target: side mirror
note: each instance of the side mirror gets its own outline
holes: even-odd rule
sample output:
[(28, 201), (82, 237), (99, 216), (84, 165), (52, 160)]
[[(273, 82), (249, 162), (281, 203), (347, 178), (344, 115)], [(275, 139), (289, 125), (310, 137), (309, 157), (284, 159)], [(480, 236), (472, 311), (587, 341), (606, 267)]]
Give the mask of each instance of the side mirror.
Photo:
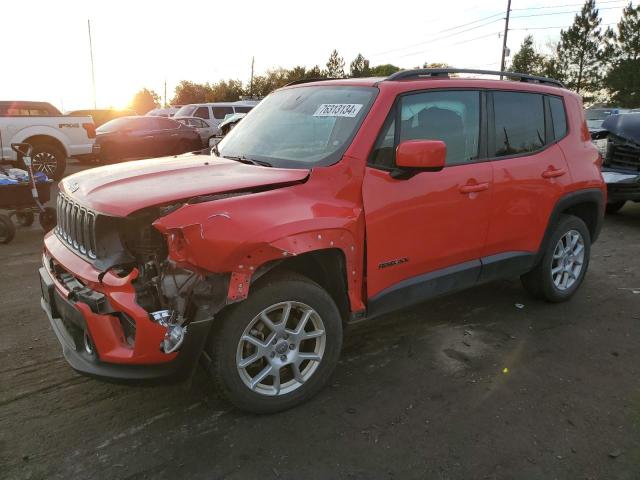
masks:
[(396, 164), (399, 170), (408, 170), (439, 171), (443, 169), (445, 165), (446, 153), (446, 146), (445, 142), (438, 140), (409, 140), (401, 142), (397, 148), (396, 155)]

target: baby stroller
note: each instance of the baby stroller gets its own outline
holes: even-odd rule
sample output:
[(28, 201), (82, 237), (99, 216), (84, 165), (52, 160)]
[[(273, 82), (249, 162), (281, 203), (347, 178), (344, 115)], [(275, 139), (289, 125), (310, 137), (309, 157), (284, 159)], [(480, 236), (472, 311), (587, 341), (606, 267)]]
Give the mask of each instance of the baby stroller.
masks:
[[(25, 181), (18, 181), (6, 178), (3, 174), (0, 185), (0, 209), (9, 211), (9, 215), (0, 214), (0, 244), (7, 244), (14, 238), (16, 229), (11, 217), (15, 218), (16, 223), (20, 226), (30, 226), (33, 222), (37, 213), (39, 222), (46, 233), (56, 225), (56, 213), (55, 209), (43, 206), (50, 198), (52, 180), (46, 179), (36, 179), (31, 166), (31, 159), (32, 145), (25, 143), (12, 143), (11, 147), (21, 158), (28, 171), (28, 179), (20, 179)], [(8, 172), (2, 166), (15, 166), (14, 162), (3, 162), (0, 166), (0, 175)]]

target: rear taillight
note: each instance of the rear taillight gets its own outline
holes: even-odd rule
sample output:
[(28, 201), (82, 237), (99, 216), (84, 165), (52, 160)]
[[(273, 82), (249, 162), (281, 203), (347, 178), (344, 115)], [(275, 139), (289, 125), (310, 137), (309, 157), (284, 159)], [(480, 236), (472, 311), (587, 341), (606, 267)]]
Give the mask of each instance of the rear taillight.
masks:
[(82, 125), (85, 130), (87, 133), (88, 138), (92, 139), (96, 137), (96, 129), (94, 124), (92, 123), (83, 123)]

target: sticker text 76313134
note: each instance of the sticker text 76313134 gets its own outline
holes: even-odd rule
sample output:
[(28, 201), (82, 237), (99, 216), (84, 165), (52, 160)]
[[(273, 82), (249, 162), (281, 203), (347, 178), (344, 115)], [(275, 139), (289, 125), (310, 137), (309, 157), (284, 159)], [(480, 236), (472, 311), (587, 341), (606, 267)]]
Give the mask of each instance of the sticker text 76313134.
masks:
[(313, 116), (318, 117), (355, 117), (363, 106), (362, 104), (321, 104), (317, 109), (313, 115)]

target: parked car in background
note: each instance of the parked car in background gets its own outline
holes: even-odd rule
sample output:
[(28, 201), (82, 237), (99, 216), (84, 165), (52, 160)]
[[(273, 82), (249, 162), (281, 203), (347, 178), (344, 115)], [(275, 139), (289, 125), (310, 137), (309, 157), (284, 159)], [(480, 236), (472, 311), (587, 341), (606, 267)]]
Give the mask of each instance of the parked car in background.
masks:
[(123, 110), (111, 109), (87, 109), (85, 110), (77, 110), (68, 112), (67, 115), (86, 116), (91, 116), (96, 128), (113, 119), (125, 116), (134, 116), (138, 114), (132, 110), (127, 109)]
[(61, 116), (62, 114), (59, 110), (48, 102), (26, 101), (0, 101), (0, 117), (13, 116), (41, 116), (45, 117), (50, 116)]
[(457, 69), (425, 69), (393, 73), (389, 78), (328, 80), (285, 87), (272, 93), (225, 138), (211, 155), (189, 155), (77, 173), (60, 184), (58, 228), (45, 237), (39, 303), (43, 308), (72, 368), (94, 377), (127, 380), (190, 378), (200, 356), (219, 392), (244, 410), (265, 414), (290, 408), (314, 396), (330, 379), (340, 357), (344, 326), (487, 282), (519, 276), (530, 295), (553, 303), (570, 300), (587, 276), (591, 244), (597, 240), (603, 221), (606, 190), (600, 171), (600, 156), (583, 129), (585, 120), (581, 98), (552, 79), (515, 74), (521, 81), (449, 78)]
[(247, 114), (245, 113), (234, 113), (236, 114), (229, 115), (220, 123), (218, 127), (219, 131), (219, 135), (222, 137), (226, 136)]
[(210, 139), (215, 137), (216, 129), (208, 124), (207, 122), (200, 118), (196, 117), (173, 117), (174, 120), (189, 127), (196, 129), (201, 137), (202, 143), (203, 148), (208, 147)]
[(97, 129), (96, 143), (99, 148), (99, 159), (104, 162), (111, 163), (127, 159), (145, 157), (158, 157), (183, 153), (202, 149), (202, 142), (200, 136), (196, 130), (171, 119), (162, 117), (144, 116), (134, 116), (130, 117), (123, 117), (109, 121)]
[(219, 124), (229, 115), (237, 113), (247, 113), (259, 102), (255, 101), (239, 101), (237, 102), (228, 102), (206, 103), (186, 105), (179, 109), (175, 116), (182, 117), (196, 117), (201, 118), (206, 121), (209, 125), (215, 128), (215, 134), (219, 136)]
[(94, 150), (95, 128), (92, 117), (84, 115), (62, 115), (58, 109), (45, 102), (11, 101), (0, 101), (0, 160), (17, 161), (20, 165), (21, 159), (11, 147), (11, 143), (30, 143), (33, 148), (31, 157), (33, 168), (56, 180), (62, 179), (66, 166), (66, 158), (90, 156)]
[(630, 111), (630, 109), (615, 107), (593, 107), (585, 110), (585, 117), (589, 131), (593, 139), (601, 138), (603, 132), (602, 125), (603, 121), (608, 117), (612, 115), (626, 113)]
[(170, 118), (175, 116), (175, 115), (181, 107), (181, 105), (175, 105), (170, 107), (153, 109), (145, 114), (147, 116), (153, 116), (166, 117)]
[(607, 185), (608, 193), (607, 213), (614, 213), (618, 211), (629, 201), (640, 202), (640, 112), (620, 115), (611, 115), (604, 120), (601, 126), (602, 130), (606, 133), (606, 137), (596, 140), (602, 150), (603, 161), (602, 174)]

